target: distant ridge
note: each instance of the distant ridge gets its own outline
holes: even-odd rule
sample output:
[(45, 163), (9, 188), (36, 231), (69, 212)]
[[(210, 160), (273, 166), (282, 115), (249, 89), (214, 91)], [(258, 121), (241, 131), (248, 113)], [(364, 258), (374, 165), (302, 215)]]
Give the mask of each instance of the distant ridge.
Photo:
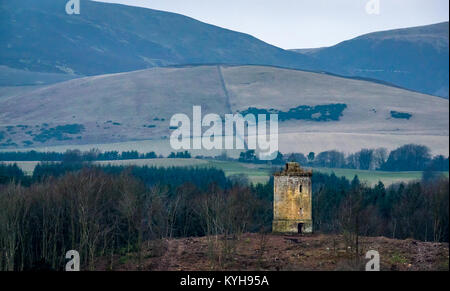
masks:
[(444, 22), (437, 24), (408, 28), (376, 32), (360, 36), (327, 48), (292, 50), (303, 55), (314, 58), (323, 70), (345, 76), (356, 76), (382, 80), (398, 86), (420, 92), (448, 98), (449, 94), (449, 22)]
[(66, 0), (20, 0), (20, 1), (0, 1), (0, 86), (35, 85), (49, 84), (82, 76), (89, 76), (132, 71), (150, 68), (192, 64), (199, 65), (225, 64), (230, 65), (261, 65), (328, 73), (389, 84), (419, 92), (448, 98), (449, 78), (448, 22), (431, 25), (371, 33), (349, 40), (328, 48), (308, 49), (289, 51), (268, 44), (249, 35), (221, 28), (178, 14), (130, 6), (81, 0), (82, 11), (80, 15), (66, 15), (65, 10)]

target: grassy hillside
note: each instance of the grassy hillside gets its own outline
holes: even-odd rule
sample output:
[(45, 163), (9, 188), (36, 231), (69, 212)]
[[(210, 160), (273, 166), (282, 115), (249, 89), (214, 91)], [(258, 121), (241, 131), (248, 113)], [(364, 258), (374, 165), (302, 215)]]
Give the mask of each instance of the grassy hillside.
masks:
[[(0, 148), (41, 148), (51, 146), (75, 146), (86, 145), (103, 149), (119, 149), (126, 147), (142, 151), (153, 151), (164, 154), (171, 151), (168, 139), (171, 133), (169, 121), (174, 113), (185, 113), (192, 116), (192, 105), (201, 105), (203, 115), (210, 113), (225, 114), (245, 111), (252, 107), (261, 110), (278, 110), (288, 117), (279, 123), (280, 151), (285, 152), (316, 152), (333, 149), (349, 152), (356, 151), (364, 147), (384, 147), (391, 149), (409, 143), (417, 143), (429, 146), (434, 154), (440, 153), (448, 155), (449, 114), (447, 100), (376, 83), (302, 71), (260, 66), (188, 66), (184, 67), (156, 68), (125, 73), (82, 78), (47, 86), (40, 86), (34, 90), (27, 87), (0, 91), (0, 132), (4, 133)], [(305, 117), (301, 108), (315, 108), (317, 117)], [(332, 107), (341, 106), (336, 117), (325, 118)], [(79, 131), (66, 131), (72, 127)], [(404, 114), (409, 118), (399, 118)]]

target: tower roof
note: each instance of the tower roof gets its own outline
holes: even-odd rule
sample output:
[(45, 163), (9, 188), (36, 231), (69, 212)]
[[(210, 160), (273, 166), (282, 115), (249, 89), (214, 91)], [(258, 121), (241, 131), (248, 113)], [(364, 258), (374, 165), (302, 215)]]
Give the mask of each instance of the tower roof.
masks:
[(299, 163), (295, 162), (287, 162), (283, 171), (273, 174), (276, 176), (312, 176), (312, 170), (306, 170), (300, 167)]

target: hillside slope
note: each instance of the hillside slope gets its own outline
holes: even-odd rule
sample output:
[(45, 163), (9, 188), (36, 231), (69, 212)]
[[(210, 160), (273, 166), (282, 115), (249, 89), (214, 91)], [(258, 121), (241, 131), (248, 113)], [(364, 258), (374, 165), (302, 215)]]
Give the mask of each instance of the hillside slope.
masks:
[(286, 118), (280, 121), (280, 146), (283, 151), (316, 151), (328, 149), (358, 150), (362, 147), (384, 146), (390, 149), (408, 143), (418, 143), (430, 146), (433, 152), (448, 154), (449, 117), (448, 100), (375, 83), (309, 72), (260, 66), (188, 66), (186, 67), (156, 68), (126, 73), (81, 78), (47, 86), (41, 86), (33, 90), (29, 88), (2, 90), (0, 96), (0, 130), (3, 134), (3, 139), (0, 143), (3, 148), (14, 148), (27, 146), (36, 147), (73, 144), (96, 144), (142, 140), (165, 140), (170, 134), (169, 121), (173, 114), (184, 113), (192, 116), (192, 105), (202, 105), (202, 114), (212, 113), (223, 114), (233, 112), (247, 112), (252, 108), (266, 112), (273, 109)]
[(74, 74), (58, 73), (35, 72), (26, 70), (16, 69), (10, 68), (6, 66), (0, 65), (0, 90), (2, 90), (6, 87), (21, 86), (31, 86), (51, 84), (60, 82), (80, 77), (80, 76)]
[(210, 25), (179, 14), (122, 5), (81, 0), (82, 11), (80, 15), (67, 15), (65, 11), (66, 0), (20, 0), (20, 1), (0, 1), (0, 64), (11, 68), (31, 71), (85, 75), (94, 75), (130, 71), (158, 66), (181, 64), (227, 63), (234, 64), (260, 64), (306, 68), (310, 67), (310, 58), (269, 45), (251, 36)]
[(432, 25), (384, 31), (367, 34), (338, 44), (332, 47), (306, 50), (295, 50), (302, 55), (315, 58), (321, 68), (326, 71), (342, 75), (366, 77), (385, 81), (406, 88), (429, 94), (440, 96), (448, 98), (449, 94), (449, 23), (445, 22)]

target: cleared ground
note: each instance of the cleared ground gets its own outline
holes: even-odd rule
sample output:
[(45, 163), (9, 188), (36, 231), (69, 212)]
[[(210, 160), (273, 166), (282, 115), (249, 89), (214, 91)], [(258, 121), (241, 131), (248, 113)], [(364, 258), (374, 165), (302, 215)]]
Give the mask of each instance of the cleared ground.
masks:
[[(418, 271), (443, 270), (448, 271), (449, 252), (448, 243), (441, 243), (423, 242), (409, 239), (405, 240), (398, 240), (381, 237), (361, 237), (359, 261), (355, 259), (354, 251), (346, 242), (343, 236), (333, 235), (284, 236), (280, 235), (243, 234), (239, 239), (235, 241), (221, 237), (194, 237), (164, 240), (157, 242), (150, 242), (143, 252), (142, 265), (138, 264), (138, 255), (134, 253), (113, 256), (113, 270), (167, 270), (200, 271), (220, 270), (275, 271), (303, 271), (364, 270), (367, 261), (364, 257), (366, 250), (377, 250), (380, 255), (380, 271)], [(96, 270), (109, 270), (111, 265), (110, 258), (98, 260)], [(225, 246), (233, 247), (234, 251), (224, 254)]]

